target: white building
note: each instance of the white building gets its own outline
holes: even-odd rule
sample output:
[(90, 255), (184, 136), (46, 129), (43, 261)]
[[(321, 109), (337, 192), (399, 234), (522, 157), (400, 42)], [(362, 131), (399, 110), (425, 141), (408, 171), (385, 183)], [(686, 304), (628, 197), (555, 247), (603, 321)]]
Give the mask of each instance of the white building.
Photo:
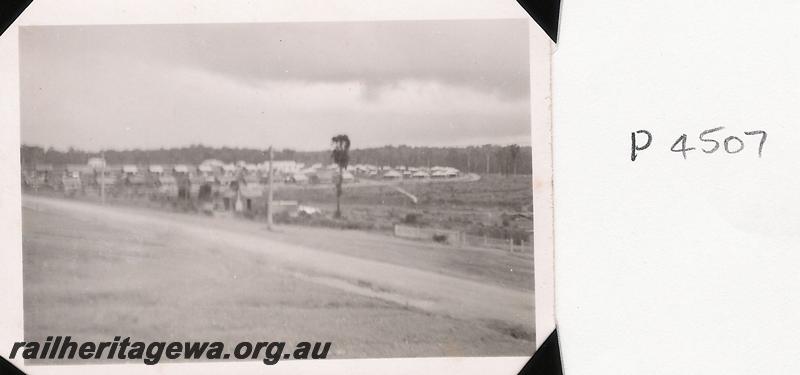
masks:
[(101, 168), (105, 166), (106, 165), (106, 161), (102, 158), (98, 157), (93, 157), (88, 159), (88, 165), (94, 168)]
[(398, 179), (402, 178), (402, 174), (401, 173), (394, 170), (389, 170), (389, 171), (383, 174), (383, 178), (386, 179)]
[(122, 168), (123, 173), (126, 174), (134, 174), (138, 173), (138, 167), (135, 165), (124, 165)]
[[(272, 163), (273, 173), (289, 174), (293, 174), (297, 173), (301, 170), (304, 165), (303, 163), (298, 163), (292, 160), (273, 160)], [(268, 171), (270, 163), (269, 161), (265, 161), (258, 166), (264, 171)]]

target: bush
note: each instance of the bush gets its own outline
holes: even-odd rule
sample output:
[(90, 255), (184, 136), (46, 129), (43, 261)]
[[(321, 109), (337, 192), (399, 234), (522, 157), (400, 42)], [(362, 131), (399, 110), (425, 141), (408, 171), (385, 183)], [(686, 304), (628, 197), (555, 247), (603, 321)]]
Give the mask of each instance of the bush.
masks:
[(447, 235), (441, 234), (434, 234), (433, 236), (433, 240), (436, 242), (441, 243), (445, 243), (447, 240)]
[(402, 222), (405, 224), (408, 224), (413, 225), (418, 223), (418, 221), (419, 215), (415, 213), (407, 213), (405, 217)]

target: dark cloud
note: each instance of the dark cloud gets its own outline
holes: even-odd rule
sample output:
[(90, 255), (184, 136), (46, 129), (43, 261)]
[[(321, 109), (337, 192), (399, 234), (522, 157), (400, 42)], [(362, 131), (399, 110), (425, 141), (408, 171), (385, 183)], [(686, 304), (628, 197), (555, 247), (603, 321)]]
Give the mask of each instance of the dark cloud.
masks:
[(181, 146), (190, 143), (260, 147), (270, 144), (303, 149), (328, 147), (330, 135), (346, 131), (363, 146), (403, 143), (422, 145), (471, 144), (514, 142), (526, 143), (530, 134), (528, 24), (526, 20), (475, 20), (467, 21), (420, 21), (309, 23), (74, 26), (33, 26), (20, 29), (21, 134), (23, 142), (64, 147), (102, 148)]
[(457, 20), (452, 21), (336, 22), (302, 23), (150, 25), (146, 26), (85, 26), (29, 28), (27, 37), (48, 37), (57, 32), (61, 49), (93, 50), (126, 56), (130, 59), (160, 60), (163, 64), (178, 64), (222, 74), (246, 84), (257, 85), (266, 80), (300, 80), (320, 82), (361, 81), (373, 93), (382, 86), (406, 79), (438, 81), (447, 84), (465, 86), (512, 98), (527, 96), (529, 91), (528, 37), (526, 20)]

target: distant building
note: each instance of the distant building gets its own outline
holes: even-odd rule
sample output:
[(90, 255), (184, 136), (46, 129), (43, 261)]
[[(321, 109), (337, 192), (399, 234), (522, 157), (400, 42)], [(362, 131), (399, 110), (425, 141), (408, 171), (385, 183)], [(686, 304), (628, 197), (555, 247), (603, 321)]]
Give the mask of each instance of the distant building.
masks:
[(90, 175), (94, 173), (94, 168), (88, 165), (80, 164), (67, 164), (66, 166), (66, 170), (67, 172), (72, 174), (76, 173), (79, 175)]
[(402, 178), (402, 174), (399, 172), (394, 170), (390, 170), (383, 174), (383, 179), (390, 179), (388, 180), (400, 179)]
[(307, 184), (309, 181), (309, 177), (302, 173), (295, 173), (287, 179), (289, 183), (290, 182), (298, 184)]
[(225, 163), (217, 159), (207, 159), (200, 163), (202, 164), (199, 165), (207, 165), (213, 168), (216, 167), (220, 167), (225, 164)]
[(159, 175), (164, 173), (164, 168), (160, 165), (150, 165), (149, 168), (149, 172), (152, 174)]
[(188, 174), (189, 170), (188, 166), (183, 164), (178, 164), (174, 166), (173, 167), (173, 172), (177, 174)]
[(88, 163), (87, 164), (95, 169), (104, 167), (106, 164), (106, 160), (100, 157), (93, 157), (88, 159)]
[(317, 183), (326, 184), (333, 183), (334, 179), (334, 172), (330, 170), (319, 170), (315, 173), (310, 176), (312, 182)]
[(34, 170), (38, 173), (45, 173), (52, 172), (54, 168), (52, 164), (36, 164), (34, 168)]
[(178, 185), (175, 177), (169, 175), (159, 176), (157, 180), (158, 192), (161, 194), (168, 197), (177, 197), (178, 193)]
[[(342, 181), (345, 182), (353, 182), (355, 179), (354, 175), (351, 173), (347, 171), (344, 171), (342, 174)], [(337, 175), (338, 177), (338, 172)]]
[[(273, 172), (288, 175), (296, 173), (300, 171), (304, 165), (303, 163), (298, 163), (292, 160), (272, 160), (272, 166)], [(259, 165), (262, 170), (267, 171), (269, 168), (270, 161), (266, 161)]]
[(230, 176), (234, 175), (237, 169), (235, 165), (231, 164), (226, 164), (222, 166), (223, 175)]
[(124, 165), (122, 168), (122, 170), (123, 174), (127, 175), (131, 175), (139, 173), (138, 172), (138, 167), (135, 165)]
[(205, 176), (209, 176), (212, 175), (215, 168), (215, 166), (211, 164), (205, 163), (204, 164), (200, 164), (198, 167), (198, 171), (201, 175)]

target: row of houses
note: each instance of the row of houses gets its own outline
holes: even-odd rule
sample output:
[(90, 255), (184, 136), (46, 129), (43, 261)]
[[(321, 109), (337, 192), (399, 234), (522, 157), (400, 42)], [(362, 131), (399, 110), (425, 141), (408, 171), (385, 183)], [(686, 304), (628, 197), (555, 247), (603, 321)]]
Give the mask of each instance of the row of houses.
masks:
[(411, 179), (446, 178), (452, 178), (460, 176), (461, 172), (457, 168), (438, 166), (429, 167), (397, 166), (379, 166), (367, 164), (354, 164), (347, 169), (358, 176), (363, 176), (369, 178), (379, 178), (388, 180)]
[[(108, 165), (102, 158), (90, 158), (86, 164), (67, 164), (63, 165), (37, 164), (31, 168), (23, 169), (23, 182), (30, 186), (52, 186), (66, 190), (89, 186), (102, 186), (153, 187), (165, 192), (177, 191), (179, 185), (190, 185), (193, 193), (200, 185), (207, 183), (225, 187), (238, 180), (249, 185), (269, 183), (270, 162), (266, 161), (261, 163), (248, 163), (241, 161), (234, 163), (226, 163), (216, 159), (208, 159), (197, 165), (187, 164), (151, 164), (147, 165), (127, 164)], [(354, 164), (340, 172), (343, 183), (349, 183), (361, 178), (391, 180), (414, 179), (441, 179), (457, 177), (462, 173), (455, 168), (438, 166), (431, 167), (379, 166), (367, 164)], [(324, 165), (320, 163), (309, 165), (291, 160), (278, 160), (271, 163), (275, 183), (304, 184), (327, 184), (337, 182), (340, 176), (339, 166), (335, 164)]]
[[(183, 200), (188, 205), (197, 207), (207, 211), (262, 211), (266, 208), (265, 191), (265, 183), (269, 180), (268, 172), (259, 167), (240, 163), (234, 165), (206, 162), (196, 166), (184, 164), (166, 165), (107, 165), (93, 161), (84, 165), (61, 165), (39, 164), (29, 168), (24, 168), (22, 178), (23, 188), (39, 191), (43, 189), (61, 191), (67, 194), (102, 195), (108, 197), (149, 198), (166, 202), (179, 203)], [(275, 176), (288, 172), (291, 166), (274, 167)], [(292, 207), (298, 204), (278, 204), (276, 207)]]

